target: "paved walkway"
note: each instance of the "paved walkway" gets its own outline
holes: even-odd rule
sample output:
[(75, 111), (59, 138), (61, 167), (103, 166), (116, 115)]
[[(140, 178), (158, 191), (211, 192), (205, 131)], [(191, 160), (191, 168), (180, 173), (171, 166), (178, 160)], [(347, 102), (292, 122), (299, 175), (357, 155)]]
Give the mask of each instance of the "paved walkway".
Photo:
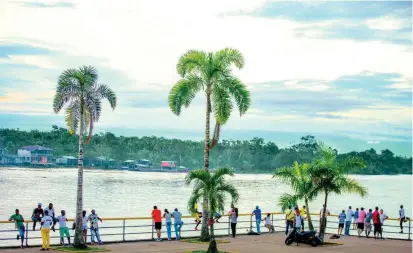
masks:
[[(288, 246), (284, 245), (284, 235), (280, 233), (276, 234), (267, 234), (259, 236), (239, 236), (236, 238), (220, 238), (231, 242), (217, 245), (220, 250), (236, 253), (253, 253), (257, 252), (264, 253), (276, 252), (281, 253), (317, 252), (356, 253), (367, 253), (371, 252), (378, 253), (386, 253), (390, 252), (399, 253), (408, 253), (412, 252), (412, 241), (390, 240), (377, 240), (364, 238), (350, 237), (343, 237), (337, 240), (327, 240), (331, 241), (343, 243), (343, 245), (337, 246), (320, 247), (314, 248), (304, 244)], [(122, 253), (148, 252), (177, 253), (182, 253), (188, 251), (195, 250), (206, 249), (208, 245), (181, 242), (177, 241), (164, 241), (160, 242), (140, 242), (132, 243), (110, 244), (104, 245), (103, 247), (111, 250), (111, 252)], [(38, 248), (27, 248), (29, 249), (0, 250), (0, 253), (6, 252), (11, 253), (23, 252), (27, 253), (40, 252)], [(52, 253), (57, 251), (48, 251)]]

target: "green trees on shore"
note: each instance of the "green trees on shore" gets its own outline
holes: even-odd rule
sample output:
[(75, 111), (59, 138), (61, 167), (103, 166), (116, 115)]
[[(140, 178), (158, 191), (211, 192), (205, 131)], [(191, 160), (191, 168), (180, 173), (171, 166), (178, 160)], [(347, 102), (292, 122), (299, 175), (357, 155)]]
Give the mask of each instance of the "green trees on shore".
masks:
[(91, 66), (83, 66), (77, 69), (69, 69), (63, 72), (59, 77), (56, 91), (53, 103), (53, 109), (55, 113), (59, 113), (65, 106), (66, 115), (65, 120), (69, 130), (70, 134), (74, 134), (78, 133), (78, 180), (77, 191), (76, 214), (76, 229), (74, 239), (74, 247), (79, 248), (86, 248), (83, 234), (82, 223), (83, 199), (83, 188), (84, 144), (84, 135), (88, 128), (89, 135), (87, 139), (87, 143), (91, 139), (94, 122), (98, 121), (102, 112), (101, 99), (106, 98), (109, 102), (111, 107), (115, 110), (116, 104), (116, 94), (106, 85), (97, 83), (98, 79), (98, 74), (95, 68)]
[(195, 204), (196, 204), (206, 199), (207, 206), (202, 209), (206, 209), (209, 222), (210, 228), (208, 253), (218, 253), (217, 244), (214, 235), (214, 223), (213, 221), (215, 213), (224, 211), (224, 207), (228, 196), (230, 197), (231, 203), (236, 203), (239, 198), (238, 190), (229, 182), (225, 178), (228, 176), (234, 176), (233, 170), (228, 168), (219, 168), (212, 174), (209, 170), (200, 169), (192, 171), (186, 176), (185, 181), (186, 185), (193, 185), (193, 190), (188, 201), (188, 210), (192, 213), (196, 213)]
[[(155, 166), (159, 166), (162, 160), (175, 160), (177, 164), (192, 168), (203, 168), (203, 155), (204, 141), (183, 140), (152, 136), (138, 137), (117, 136), (110, 132), (94, 134), (89, 144), (86, 144), (87, 152), (84, 157), (87, 162), (92, 158), (102, 156), (114, 159), (120, 162), (129, 159), (150, 159)], [(299, 164), (311, 162), (315, 155), (316, 150), (304, 142), (289, 147), (281, 148), (274, 142), (266, 142), (261, 138), (255, 138), (251, 140), (221, 140), (210, 154), (210, 167), (232, 167), (241, 172), (252, 173), (274, 173), (274, 169), (286, 166), (291, 166), (296, 160)], [(77, 156), (78, 142), (77, 137), (68, 133), (67, 129), (54, 126), (51, 131), (42, 131), (36, 130), (26, 131), (15, 129), (0, 129), (0, 144), (11, 154), (16, 154), (19, 147), (30, 145), (39, 145), (51, 147), (55, 158), (64, 155)], [(366, 161), (366, 168), (350, 169), (349, 174), (412, 174), (412, 158), (397, 156), (388, 150), (384, 150), (380, 153), (372, 149), (361, 152), (352, 152), (337, 155), (337, 159), (341, 160), (347, 157), (359, 157)]]
[[(221, 126), (227, 122), (233, 109), (232, 98), (241, 116), (246, 112), (250, 105), (250, 94), (245, 85), (237, 78), (233, 76), (231, 68), (235, 66), (238, 70), (244, 67), (244, 58), (238, 50), (230, 48), (226, 48), (216, 52), (206, 52), (198, 50), (191, 50), (182, 55), (177, 65), (177, 71), (181, 78), (171, 89), (168, 100), (171, 111), (178, 116), (180, 115), (183, 107), (188, 108), (199, 91), (205, 92), (205, 108), (206, 112), (205, 119), (205, 137), (203, 155), (203, 167), (207, 172), (210, 167), (210, 150), (218, 143), (219, 139)], [(207, 216), (204, 212), (200, 239), (204, 242), (208, 240)], [(216, 123), (212, 139), (210, 141), (210, 116), (213, 111)], [(209, 199), (204, 199), (204, 205), (207, 206), (206, 201)]]

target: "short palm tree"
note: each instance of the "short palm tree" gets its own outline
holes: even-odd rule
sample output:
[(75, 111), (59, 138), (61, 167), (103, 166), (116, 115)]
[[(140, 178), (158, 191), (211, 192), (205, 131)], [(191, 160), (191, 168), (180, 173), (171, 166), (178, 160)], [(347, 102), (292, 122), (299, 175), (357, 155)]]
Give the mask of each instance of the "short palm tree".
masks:
[(91, 139), (94, 122), (99, 120), (102, 110), (101, 99), (107, 99), (114, 110), (117, 102), (115, 93), (106, 85), (97, 83), (98, 79), (98, 74), (95, 68), (91, 66), (83, 66), (77, 69), (67, 69), (59, 76), (56, 93), (54, 97), (53, 108), (55, 113), (59, 113), (65, 106), (66, 114), (65, 119), (70, 133), (74, 134), (78, 132), (79, 136), (78, 171), (77, 199), (76, 212), (76, 228), (74, 240), (74, 247), (83, 248), (85, 245), (82, 228), (83, 192), (83, 169), (84, 147), (84, 135), (88, 127), (89, 131), (88, 141)]
[(324, 193), (324, 206), (322, 214), (320, 218), (320, 230), (319, 234), (322, 244), (324, 241), (324, 237), (326, 226), (326, 212), (328, 196), (332, 193), (338, 194), (347, 193), (355, 193), (363, 197), (367, 195), (367, 189), (355, 180), (348, 177), (347, 172), (357, 168), (365, 168), (365, 161), (358, 157), (352, 157), (342, 160), (337, 160), (337, 155), (335, 151), (328, 147), (320, 143), (318, 150), (318, 157), (314, 159), (309, 169), (309, 175), (311, 176), (313, 184), (313, 191), (321, 193)]
[(284, 167), (277, 169), (273, 176), (273, 178), (291, 186), (291, 187), (294, 192), (293, 194), (285, 193), (281, 195), (279, 199), (279, 203), (282, 208), (282, 211), (285, 211), (288, 207), (296, 204), (300, 200), (304, 200), (307, 214), (309, 229), (314, 230), (309, 209), (309, 201), (316, 197), (317, 192), (313, 191), (313, 184), (310, 176), (308, 172), (309, 168), (309, 164), (306, 163), (299, 165), (298, 162), (294, 162), (293, 166), (289, 167)]
[[(170, 92), (168, 100), (171, 111), (175, 114), (179, 116), (183, 107), (189, 107), (198, 92), (204, 91), (206, 98), (206, 120), (205, 131), (204, 154), (204, 169), (209, 170), (209, 152), (217, 143), (219, 139), (220, 131), (221, 126), (227, 122), (233, 109), (232, 99), (234, 100), (240, 115), (245, 114), (250, 106), (250, 94), (245, 85), (237, 78), (232, 73), (231, 68), (234, 66), (240, 70), (244, 65), (244, 58), (238, 50), (230, 48), (226, 48), (217, 52), (207, 52), (196, 50), (191, 50), (181, 56), (177, 65), (177, 71), (182, 78), (173, 87)], [(206, 222), (207, 216), (204, 212), (200, 239), (204, 241), (208, 240), (208, 230)], [(214, 112), (216, 123), (212, 140), (210, 140), (210, 114)]]
[[(185, 181), (186, 185), (193, 183), (193, 190), (188, 202), (188, 210), (192, 213), (196, 212), (195, 208), (195, 204), (206, 199), (208, 204), (206, 207), (208, 214), (208, 218), (212, 221), (214, 217), (212, 216), (217, 212), (223, 212), (227, 197), (228, 195), (231, 199), (231, 203), (238, 201), (239, 197), (237, 189), (230, 183), (225, 180), (226, 175), (232, 177), (234, 174), (232, 169), (224, 168), (218, 168), (213, 174), (209, 171), (202, 169), (192, 171), (186, 176)], [(210, 222), (210, 232), (208, 253), (218, 253), (217, 246), (214, 235), (214, 226), (213, 222)]]

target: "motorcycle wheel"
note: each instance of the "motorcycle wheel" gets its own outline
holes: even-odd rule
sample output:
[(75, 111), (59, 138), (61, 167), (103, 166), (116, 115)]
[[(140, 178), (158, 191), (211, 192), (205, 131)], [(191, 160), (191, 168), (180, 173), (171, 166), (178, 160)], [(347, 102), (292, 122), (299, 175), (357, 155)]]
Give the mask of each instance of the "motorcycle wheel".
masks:
[(291, 245), (293, 242), (294, 241), (290, 238), (288, 238), (285, 240), (285, 244), (287, 245)]
[(316, 247), (320, 245), (320, 241), (319, 238), (315, 237), (317, 238), (314, 238), (311, 242), (311, 246)]

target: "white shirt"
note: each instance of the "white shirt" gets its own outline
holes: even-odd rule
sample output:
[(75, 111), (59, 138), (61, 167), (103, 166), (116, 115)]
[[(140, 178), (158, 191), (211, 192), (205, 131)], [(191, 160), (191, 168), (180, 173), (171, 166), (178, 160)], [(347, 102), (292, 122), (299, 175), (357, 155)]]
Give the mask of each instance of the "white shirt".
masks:
[(49, 209), (49, 207), (48, 207), (44, 209), (44, 211), (48, 211), (48, 215), (52, 217), (54, 216), (54, 208)]
[(99, 218), (97, 214), (96, 213), (94, 214), (90, 214), (88, 218), (89, 219), (91, 223), (91, 227), (95, 228), (99, 228), (98, 227)]
[(269, 216), (265, 217), (265, 225), (271, 225), (271, 217), (267, 217)]
[[(327, 207), (326, 210), (326, 217), (330, 212), (330, 211)], [(323, 209), (325, 208), (321, 208), (320, 211), (320, 215), (324, 214), (323, 213)]]
[(383, 224), (386, 217), (387, 219), (388, 217), (386, 214), (382, 213), (380, 215), (380, 220), (381, 224)]
[(66, 216), (58, 216), (57, 219), (59, 223), (59, 226), (60, 228), (67, 227), (66, 222), (67, 221)]
[(85, 215), (84, 218), (82, 215), (82, 224), (83, 226), (87, 226), (88, 220), (88, 216)]
[(42, 228), (50, 228), (53, 223), (53, 219), (49, 216), (44, 216), (41, 220), (42, 224), (43, 222)]
[(296, 221), (295, 226), (297, 228), (301, 228), (302, 222), (302, 217), (300, 215), (296, 215), (295, 217)]
[(399, 212), (400, 218), (405, 218), (405, 213), (403, 208), (401, 208)]
[(352, 219), (353, 214), (354, 214), (352, 210), (350, 209), (349, 208), (346, 212), (346, 217), (345, 221), (351, 221)]

